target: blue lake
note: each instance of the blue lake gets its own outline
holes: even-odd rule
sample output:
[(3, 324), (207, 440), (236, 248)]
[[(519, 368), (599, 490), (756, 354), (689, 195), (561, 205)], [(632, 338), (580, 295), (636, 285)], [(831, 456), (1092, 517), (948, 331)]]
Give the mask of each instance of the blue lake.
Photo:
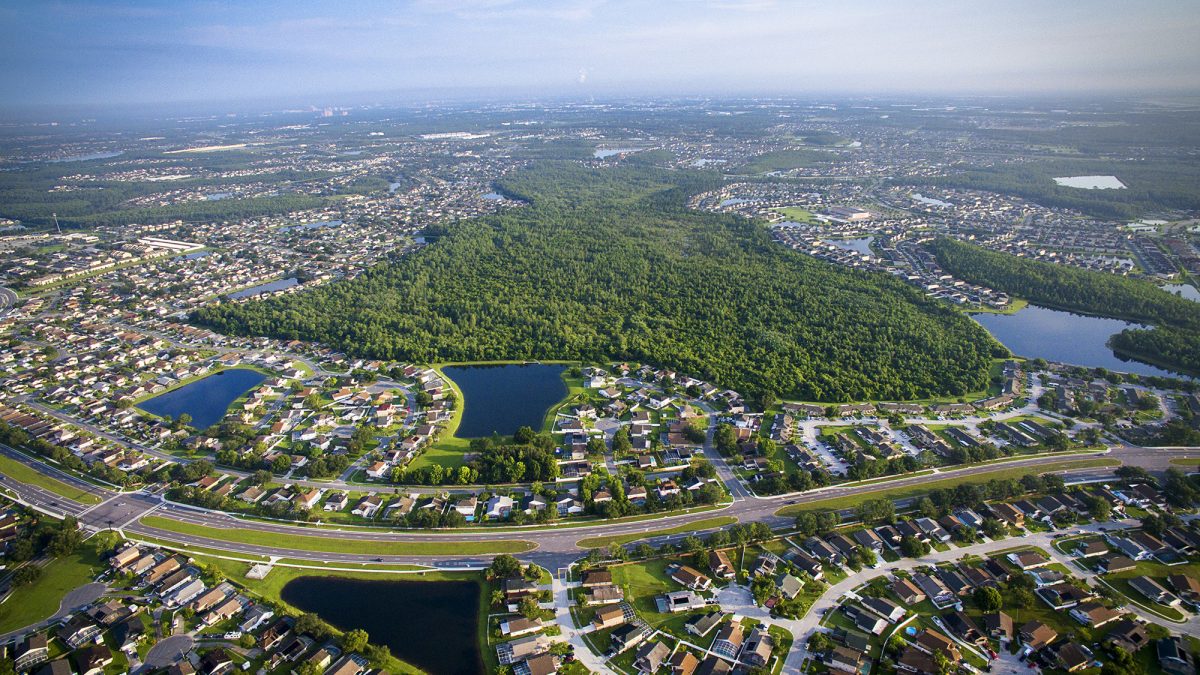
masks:
[(1087, 316), (1030, 305), (1011, 315), (980, 313), (972, 317), (1016, 355), (1089, 367), (1101, 367), (1115, 371), (1148, 375), (1181, 377), (1175, 373), (1143, 363), (1119, 358), (1106, 344), (1109, 337), (1127, 328), (1138, 328), (1144, 326), (1121, 320)]
[(463, 416), (456, 434), (459, 438), (471, 438), (489, 436), (494, 432), (509, 436), (523, 425), (540, 431), (547, 409), (567, 396), (567, 388), (561, 377), (566, 366), (538, 364), (514, 364), (510, 365), (485, 365), (451, 366), (441, 369), (459, 388), (465, 400), (459, 402), (463, 406)]
[(152, 414), (162, 417), (170, 416), (173, 420), (186, 413), (192, 417), (191, 426), (201, 431), (220, 421), (225, 415), (231, 403), (266, 379), (262, 373), (246, 368), (235, 368), (216, 373), (140, 403), (138, 407)]
[(841, 249), (860, 253), (866, 255), (873, 255), (870, 246), (873, 241), (873, 237), (863, 237), (841, 240), (836, 240), (830, 239), (825, 241)]
[(240, 299), (264, 293), (282, 290), (295, 286), (299, 284), (299, 280), (294, 277), (277, 280), (258, 285), (228, 294), (228, 297), (232, 299)]

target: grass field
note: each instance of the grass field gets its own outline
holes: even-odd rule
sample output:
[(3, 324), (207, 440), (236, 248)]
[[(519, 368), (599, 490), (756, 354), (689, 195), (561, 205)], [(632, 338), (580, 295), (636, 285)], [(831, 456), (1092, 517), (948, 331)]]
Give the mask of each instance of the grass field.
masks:
[(40, 577), (31, 585), (15, 589), (13, 593), (0, 607), (0, 633), (12, 631), (45, 620), (57, 612), (64, 596), (72, 590), (93, 580), (95, 571), (102, 567), (91, 546), (84, 546), (76, 553), (53, 561), (44, 568)]
[(44, 474), (29, 466), (6, 456), (0, 456), (0, 472), (18, 481), (45, 489), (68, 499), (85, 504), (97, 504), (102, 501), (99, 497), (83, 489), (75, 487)]
[(736, 523), (738, 519), (732, 516), (722, 516), (705, 519), (670, 528), (628, 534), (587, 538), (577, 541), (576, 545), (581, 548), (601, 548), (606, 547), (613, 543), (625, 544), (649, 538), (672, 534), (688, 533), (727, 526)]
[(1093, 459), (1065, 460), (1041, 465), (1001, 468), (976, 474), (924, 481), (917, 484), (889, 489), (883, 489), (862, 494), (840, 497), (835, 497), (786, 507), (777, 511), (775, 515), (786, 516), (794, 516), (800, 512), (812, 510), (839, 510), (853, 508), (865, 500), (883, 498), (895, 500), (923, 495), (935, 489), (952, 488), (960, 484), (981, 484), (993, 479), (1017, 479), (1029, 473), (1037, 474), (1074, 469), (1117, 466), (1120, 462), (1114, 459), (1091, 458)]
[(774, 210), (782, 215), (790, 221), (804, 223), (813, 223), (817, 222), (813, 213), (808, 210), (796, 207), (781, 207)]
[(472, 555), (525, 552), (535, 548), (533, 542), (510, 540), (500, 541), (431, 541), (409, 542), (387, 541), (367, 541), (303, 535), (283, 535), (260, 531), (241, 529), (221, 529), (181, 522), (158, 516), (146, 516), (139, 521), (144, 525), (180, 534), (204, 537), (217, 541), (317, 552), (338, 553), (355, 553), (367, 555)]

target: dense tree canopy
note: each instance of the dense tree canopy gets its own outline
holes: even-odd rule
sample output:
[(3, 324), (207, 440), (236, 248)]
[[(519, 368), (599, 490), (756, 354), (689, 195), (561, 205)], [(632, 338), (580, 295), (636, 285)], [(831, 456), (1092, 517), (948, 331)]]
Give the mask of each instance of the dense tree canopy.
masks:
[(331, 284), (309, 292), (239, 304), (212, 305), (195, 313), (194, 320), (226, 333), (318, 340), (356, 355), (409, 361), (522, 359), (635, 360), (666, 366), (757, 396), (780, 395), (808, 400), (912, 399), (984, 389), (991, 357), (1006, 353), (986, 332), (954, 310), (885, 275), (849, 270), (811, 259), (773, 243), (762, 225), (734, 216), (698, 213), (685, 208), (685, 195), (714, 185), (708, 176), (634, 167), (592, 170), (573, 164), (547, 162), (506, 179), (499, 188), (530, 203), (527, 207), (430, 231), (436, 241), (420, 252), (377, 267), (351, 281)]
[(949, 238), (939, 238), (929, 245), (945, 271), (961, 279), (1005, 292), (1045, 306), (1097, 315), (1184, 328), (1200, 329), (1200, 304), (1165, 291), (1150, 282), (1008, 255)]

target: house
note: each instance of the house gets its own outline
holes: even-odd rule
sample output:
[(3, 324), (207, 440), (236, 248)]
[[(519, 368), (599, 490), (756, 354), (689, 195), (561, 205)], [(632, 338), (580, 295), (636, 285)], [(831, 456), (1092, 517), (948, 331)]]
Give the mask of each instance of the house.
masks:
[(618, 626), (628, 621), (627, 614), (624, 608), (619, 606), (613, 607), (604, 607), (596, 611), (593, 620), (593, 624), (597, 630)]
[(626, 624), (613, 631), (610, 637), (612, 647), (619, 652), (637, 645), (647, 638), (651, 633), (650, 629), (643, 625), (637, 624)]
[(60, 627), (56, 634), (58, 638), (67, 644), (70, 648), (75, 649), (86, 643), (95, 639), (101, 632), (101, 628), (82, 615), (76, 615)]
[(1085, 647), (1074, 641), (1067, 641), (1059, 644), (1054, 653), (1056, 665), (1069, 672), (1075, 672), (1089, 667), (1093, 661), (1092, 653)]
[(1171, 606), (1179, 605), (1182, 601), (1178, 597), (1168, 591), (1156, 581), (1146, 576), (1132, 577), (1128, 581), (1130, 587), (1153, 602), (1160, 604)]
[(1024, 644), (1034, 650), (1041, 649), (1057, 639), (1058, 634), (1055, 630), (1044, 624), (1038, 621), (1030, 621), (1021, 627), (1019, 631), (1019, 636)]
[(1147, 632), (1144, 626), (1138, 622), (1130, 619), (1120, 619), (1113, 627), (1105, 637), (1111, 644), (1121, 647), (1131, 654), (1136, 652), (1148, 644), (1149, 640)]
[(1007, 559), (1022, 570), (1028, 570), (1043, 566), (1050, 562), (1049, 558), (1039, 552), (1033, 551), (1027, 551), (1008, 554)]
[(714, 550), (709, 552), (709, 566), (713, 575), (720, 579), (727, 580), (733, 579), (736, 575), (735, 569), (729, 558), (727, 552), (723, 550)]
[(25, 640), (16, 648), (14, 655), (14, 666), (16, 671), (20, 672), (32, 669), (35, 666), (44, 662), (48, 659), (48, 642), (45, 634), (39, 633), (34, 633), (27, 636)]
[(781, 596), (789, 600), (793, 599), (802, 591), (805, 584), (802, 580), (790, 574), (785, 574), (777, 580), (777, 586)]
[(755, 628), (743, 644), (739, 658), (743, 662), (756, 667), (764, 667), (769, 662), (775, 643), (766, 630)]
[(935, 654), (944, 654), (951, 663), (956, 663), (962, 660), (962, 655), (958, 650), (958, 646), (949, 638), (935, 630), (926, 629), (917, 635), (917, 639), (913, 641), (913, 645), (918, 651), (923, 652), (931, 657)]
[(913, 582), (927, 597), (936, 606), (940, 608), (946, 607), (955, 603), (957, 598), (940, 580), (923, 573), (917, 573), (912, 576)]
[(1098, 628), (1119, 619), (1120, 613), (1094, 601), (1087, 601), (1079, 604), (1071, 609), (1069, 613), (1075, 620), (1084, 625)]
[(619, 602), (624, 599), (623, 589), (614, 585), (600, 586), (584, 589), (584, 606), (613, 604)]
[(514, 619), (510, 619), (500, 622), (500, 634), (506, 637), (519, 637), (537, 632), (542, 629), (542, 619), (527, 619), (523, 616)]
[(721, 622), (723, 615), (720, 611), (713, 611), (706, 614), (696, 616), (688, 620), (685, 624), (685, 630), (689, 633), (701, 637), (706, 635)]
[(829, 650), (822, 661), (829, 668), (857, 675), (862, 672), (866, 656), (863, 651), (843, 646), (838, 646)]
[(514, 506), (514, 501), (511, 497), (503, 495), (497, 495), (490, 498), (487, 502), (485, 506), (487, 518), (491, 520), (504, 519), (508, 517), (512, 511)]
[(1096, 563), (1096, 568), (1102, 573), (1115, 573), (1133, 570), (1136, 568), (1136, 562), (1132, 559), (1123, 555), (1111, 555), (1100, 559)]
[(692, 590), (703, 591), (707, 590), (711, 587), (712, 583), (711, 579), (690, 566), (673, 564), (666, 569), (668, 575), (671, 579)]
[(1157, 659), (1162, 670), (1169, 675), (1195, 675), (1195, 668), (1192, 658), (1181, 637), (1173, 636), (1157, 640), (1156, 645)]
[(531, 657), (515, 665), (513, 669), (514, 675), (552, 675), (558, 671), (558, 666), (554, 655), (547, 653)]
[(998, 639), (1011, 639), (1015, 636), (1012, 616), (1002, 611), (989, 614), (983, 616), (985, 630), (991, 638)]
[(656, 603), (659, 613), (680, 613), (705, 608), (706, 600), (692, 591), (685, 590), (666, 593), (656, 597)]
[(90, 645), (82, 648), (75, 652), (74, 657), (80, 675), (102, 675), (106, 666), (112, 664), (114, 660), (112, 652), (106, 645)]
[(614, 584), (611, 572), (606, 569), (595, 569), (586, 571), (582, 575), (580, 584), (582, 588), (592, 588), (600, 586), (606, 586)]
[(219, 675), (230, 671), (233, 667), (232, 660), (223, 648), (217, 648), (205, 654), (200, 660), (198, 668), (198, 672), (203, 675)]
[(1108, 548), (1102, 540), (1095, 539), (1087, 540), (1080, 543), (1075, 550), (1075, 554), (1080, 557), (1087, 558), (1103, 555), (1108, 553)]
[(383, 503), (383, 499), (377, 495), (373, 494), (364, 497), (350, 512), (354, 515), (369, 519), (375, 516)]
[(1169, 576), (1167, 580), (1172, 589), (1182, 598), (1193, 601), (1200, 599), (1200, 582), (1196, 578), (1181, 574), (1174, 574)]
[(700, 661), (691, 652), (684, 650), (679, 650), (669, 659), (668, 664), (673, 675), (692, 675), (700, 665)]
[(672, 650), (667, 645), (660, 641), (653, 641), (642, 645), (636, 653), (634, 666), (639, 672), (651, 674), (656, 673), (670, 655)]
[(732, 668), (727, 662), (715, 656), (709, 655), (694, 672), (694, 675), (725, 675), (731, 672)]
[(463, 516), (466, 522), (474, 522), (475, 518), (475, 514), (478, 504), (478, 498), (474, 495), (459, 500), (453, 505), (454, 510)]
[(348, 495), (344, 492), (335, 492), (327, 498), (323, 507), (324, 511), (340, 511), (345, 509), (348, 504)]
[(940, 671), (936, 664), (931, 657), (918, 649), (910, 646), (903, 650), (896, 664), (898, 671), (910, 673), (917, 675), (939, 675)]
[(1039, 597), (1054, 609), (1061, 610), (1073, 607), (1092, 596), (1089, 592), (1064, 581), (1059, 583), (1039, 588), (1035, 592)]
[(731, 622), (722, 625), (718, 631), (713, 643), (710, 648), (712, 652), (720, 656), (731, 659), (735, 659), (741, 648), (743, 641), (743, 632), (740, 623)]
[(891, 583), (891, 590), (905, 605), (911, 605), (919, 603), (925, 600), (927, 596), (910, 579), (898, 577)]
[(500, 644), (496, 647), (497, 659), (501, 665), (511, 665), (546, 652), (550, 644), (549, 640), (542, 636), (528, 636)]
[(859, 603), (869, 611), (890, 622), (896, 622), (905, 616), (905, 610), (894, 603), (884, 598), (863, 597)]

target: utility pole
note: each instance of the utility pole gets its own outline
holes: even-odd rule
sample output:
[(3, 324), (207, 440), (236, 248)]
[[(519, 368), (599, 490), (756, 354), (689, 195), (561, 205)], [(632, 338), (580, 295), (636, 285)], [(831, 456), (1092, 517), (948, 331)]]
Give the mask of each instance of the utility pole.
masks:
[(52, 213), (52, 216), (54, 220), (54, 222), (56, 226), (56, 230), (58, 235), (61, 235), (61, 228), (57, 219), (56, 213)]

